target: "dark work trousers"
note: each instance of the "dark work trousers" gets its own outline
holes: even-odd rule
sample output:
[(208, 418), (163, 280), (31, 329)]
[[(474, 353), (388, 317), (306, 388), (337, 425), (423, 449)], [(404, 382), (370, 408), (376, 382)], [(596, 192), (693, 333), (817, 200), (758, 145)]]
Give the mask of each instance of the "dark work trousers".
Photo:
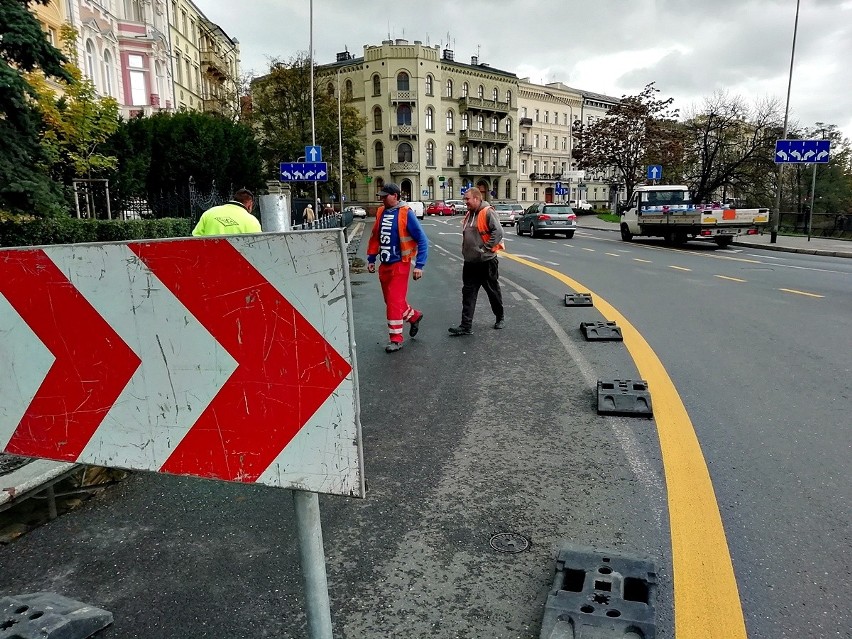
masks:
[(481, 262), (465, 262), (463, 266), (462, 311), (461, 328), (471, 328), (479, 290), (480, 287), (484, 288), (487, 294), (495, 317), (498, 321), (504, 319), (504, 312), (501, 291), (498, 279), (498, 258)]

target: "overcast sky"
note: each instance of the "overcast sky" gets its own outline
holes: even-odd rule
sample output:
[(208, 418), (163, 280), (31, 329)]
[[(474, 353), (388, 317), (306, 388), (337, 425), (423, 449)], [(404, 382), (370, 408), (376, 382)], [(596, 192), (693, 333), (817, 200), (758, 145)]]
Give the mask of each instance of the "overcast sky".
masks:
[[(363, 55), (363, 45), (378, 45), (383, 40), (401, 38), (454, 49), (456, 61), (467, 62), (478, 53), (480, 61), (540, 83), (560, 81), (573, 87), (617, 97), (638, 93), (647, 82), (655, 81), (662, 97), (674, 97), (674, 106), (685, 112), (719, 89), (744, 97), (749, 103), (775, 97), (783, 108), (786, 97), (796, 5), (796, 0), (600, 0), (573, 2), (562, 0), (461, 0), (455, 1), (313, 0), (313, 39), (316, 64), (334, 62), (336, 53), (347, 48), (356, 58)], [(801, 0), (790, 103), (790, 121), (806, 127), (821, 122), (839, 125), (847, 137), (852, 137), (852, 0)], [(270, 57), (286, 59), (309, 48), (311, 0), (194, 0), (206, 16), (240, 41), (243, 70), (266, 71)]]

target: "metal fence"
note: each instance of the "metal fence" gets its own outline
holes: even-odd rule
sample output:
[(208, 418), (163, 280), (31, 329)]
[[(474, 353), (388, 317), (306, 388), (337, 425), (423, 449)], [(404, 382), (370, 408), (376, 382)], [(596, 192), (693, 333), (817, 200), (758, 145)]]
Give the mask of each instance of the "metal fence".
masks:
[(808, 230), (809, 216), (811, 227), (811, 234), (815, 236), (823, 236), (828, 237), (845, 235), (852, 231), (852, 216), (843, 214), (825, 213), (817, 213), (811, 214), (804, 212), (782, 212), (779, 225), (779, 230), (786, 232), (801, 233), (806, 234)]
[(196, 221), (205, 210), (230, 200), (234, 190), (232, 185), (221, 189), (214, 181), (208, 189), (199, 188), (191, 178), (187, 184), (169, 191), (149, 192), (143, 195), (129, 195), (116, 193), (112, 210), (117, 211), (119, 219), (140, 219), (173, 217), (178, 218), (187, 218)]

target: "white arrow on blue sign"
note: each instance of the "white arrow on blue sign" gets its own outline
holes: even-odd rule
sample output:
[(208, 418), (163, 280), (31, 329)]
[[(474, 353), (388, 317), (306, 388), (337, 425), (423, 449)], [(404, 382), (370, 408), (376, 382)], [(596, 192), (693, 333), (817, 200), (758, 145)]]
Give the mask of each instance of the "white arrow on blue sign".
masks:
[(776, 140), (775, 155), (774, 161), (778, 164), (784, 164), (791, 163), (795, 164), (806, 163), (829, 163), (831, 140)]
[(652, 180), (658, 180), (662, 178), (662, 165), (649, 165), (647, 168), (647, 179)]
[(323, 162), (294, 162), (286, 163), (282, 162), (280, 165), (280, 172), (279, 181), (283, 182), (294, 181), (307, 181), (312, 182), (327, 181), (328, 177), (327, 168), (327, 163)]
[(322, 151), (321, 146), (305, 146), (305, 160), (308, 162), (322, 162)]

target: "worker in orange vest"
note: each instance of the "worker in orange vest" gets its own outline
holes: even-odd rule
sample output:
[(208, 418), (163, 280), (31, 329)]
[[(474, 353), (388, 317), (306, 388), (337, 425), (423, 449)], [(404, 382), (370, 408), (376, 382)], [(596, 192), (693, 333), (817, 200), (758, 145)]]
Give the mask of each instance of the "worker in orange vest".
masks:
[(411, 307), (407, 301), (408, 278), (414, 262), (413, 279), (418, 280), (422, 277), (428, 254), (428, 240), (416, 216), (410, 212), (409, 207), (399, 205), (401, 191), (399, 186), (388, 182), (379, 193), (383, 200), (383, 206), (378, 209), (367, 250), (368, 270), (372, 274), (376, 269), (376, 260), (379, 259), (379, 278), (386, 305), (389, 341), (385, 348), (388, 353), (398, 352), (402, 347), (404, 322), (409, 322), (409, 337), (415, 337), (424, 313)]
[(468, 210), (463, 220), (462, 245), (463, 264), (462, 315), (460, 326), (448, 328), (451, 336), (472, 335), (472, 324), (479, 288), (485, 288), (495, 318), (494, 329), (503, 329), (505, 325), (504, 310), (499, 280), (497, 252), (504, 249), (502, 225), (495, 211), (483, 198), (481, 191), (477, 187), (467, 189), (464, 195), (464, 200)]

